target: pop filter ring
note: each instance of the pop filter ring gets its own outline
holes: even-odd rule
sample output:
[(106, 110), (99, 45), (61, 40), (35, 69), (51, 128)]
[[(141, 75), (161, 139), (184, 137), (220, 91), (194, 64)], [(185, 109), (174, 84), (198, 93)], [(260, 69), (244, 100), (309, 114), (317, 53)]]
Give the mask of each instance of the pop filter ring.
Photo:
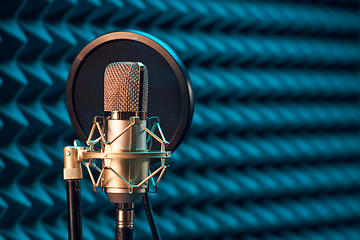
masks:
[(149, 76), (149, 99), (148, 116), (158, 116), (160, 120), (160, 124), (165, 136), (170, 143), (166, 148), (167, 151), (175, 151), (184, 138), (190, 126), (193, 117), (194, 105), (192, 88), (189, 76), (183, 64), (173, 50), (166, 44), (160, 40), (148, 34), (138, 31), (112, 32), (97, 38), (84, 47), (82, 51), (78, 54), (73, 63), (69, 72), (66, 89), (66, 98), (67, 106), (71, 122), (77, 134), (81, 141), (86, 142), (88, 136), (92, 125), (93, 117), (103, 115), (103, 80), (103, 76), (105, 68), (111, 62), (131, 61), (142, 62), (148, 68)]

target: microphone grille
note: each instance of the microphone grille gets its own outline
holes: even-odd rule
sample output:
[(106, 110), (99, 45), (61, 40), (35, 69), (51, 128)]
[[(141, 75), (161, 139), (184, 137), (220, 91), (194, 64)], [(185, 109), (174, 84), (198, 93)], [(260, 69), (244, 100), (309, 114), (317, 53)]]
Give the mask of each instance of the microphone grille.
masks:
[(139, 62), (115, 62), (110, 64), (105, 68), (104, 79), (104, 111), (136, 112), (138, 111), (145, 112), (147, 111), (148, 101), (148, 74), (145, 65)]

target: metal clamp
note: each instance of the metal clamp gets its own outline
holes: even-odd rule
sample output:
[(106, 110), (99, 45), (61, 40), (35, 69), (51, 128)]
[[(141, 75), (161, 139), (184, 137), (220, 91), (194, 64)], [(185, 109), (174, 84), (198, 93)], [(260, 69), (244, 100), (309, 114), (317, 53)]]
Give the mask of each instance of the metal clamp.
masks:
[[(166, 139), (160, 127), (158, 120), (154, 123), (152, 130), (150, 130), (140, 122), (139, 117), (135, 116), (130, 118), (131, 122), (124, 130), (111, 141), (105, 141), (105, 136), (103, 131), (103, 127), (99, 124), (104, 121), (104, 117), (95, 117), (87, 142), (86, 143), (90, 147), (83, 150), (77, 159), (85, 164), (93, 184), (93, 191), (98, 192), (104, 192), (104, 187), (103, 183), (104, 179), (104, 173), (106, 169), (110, 170), (117, 176), (124, 181), (129, 188), (129, 193), (131, 194), (134, 188), (138, 188), (151, 179), (152, 183), (152, 187), (156, 189), (154, 192), (157, 192), (157, 188), (160, 180), (162, 177), (168, 165), (165, 165), (165, 158), (171, 157), (171, 151), (165, 151), (165, 146), (170, 143)], [(161, 158), (161, 166), (152, 173), (149, 171), (150, 175), (137, 184), (128, 181), (115, 170), (111, 166), (111, 160), (114, 158), (133, 159), (140, 158)], [(111, 144), (132, 128), (134, 126), (139, 126), (149, 134), (149, 138), (155, 138), (161, 145), (161, 151), (145, 151), (127, 152), (113, 153), (111, 150)], [(94, 150), (94, 145), (100, 141), (102, 140), (103, 151), (99, 152)], [(92, 161), (92, 159), (103, 159), (102, 169), (98, 168)], [(90, 169), (91, 166), (101, 173), (96, 181)], [(91, 139), (96, 129), (99, 131), (100, 137), (93, 141)], [(161, 138), (154, 133), (157, 127), (161, 136)], [(153, 177), (160, 172), (160, 174), (156, 182), (154, 181)], [(99, 191), (96, 189), (101, 185), (101, 190)]]
[(68, 180), (79, 179), (83, 178), (81, 164), (79, 161), (79, 152), (82, 152), (82, 148), (77, 146), (77, 142), (75, 140), (74, 144), (74, 148), (69, 146), (64, 148), (63, 153), (64, 151), (64, 161), (63, 178), (64, 180)]

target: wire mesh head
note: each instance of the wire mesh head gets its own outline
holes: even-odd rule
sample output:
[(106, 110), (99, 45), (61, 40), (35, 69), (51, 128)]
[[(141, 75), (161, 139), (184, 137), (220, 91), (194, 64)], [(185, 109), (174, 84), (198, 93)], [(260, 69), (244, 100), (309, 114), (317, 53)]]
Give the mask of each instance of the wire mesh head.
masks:
[(140, 111), (145, 112), (147, 111), (148, 99), (148, 76), (146, 67), (142, 63), (134, 62), (115, 62), (110, 64), (105, 68), (104, 79), (104, 111), (134, 112)]

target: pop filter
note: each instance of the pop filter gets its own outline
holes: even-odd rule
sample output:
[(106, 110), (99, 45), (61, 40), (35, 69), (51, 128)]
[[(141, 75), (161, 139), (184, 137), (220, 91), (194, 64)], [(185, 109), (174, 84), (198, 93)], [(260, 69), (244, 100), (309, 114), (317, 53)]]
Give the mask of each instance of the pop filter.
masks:
[(137, 31), (126, 31), (106, 34), (90, 42), (78, 55), (75, 59), (71, 67), (67, 81), (66, 92), (66, 99), (69, 115), (73, 126), (79, 138), (85, 143), (91, 129), (93, 121), (93, 117), (103, 115), (104, 98), (104, 72), (105, 68), (109, 63), (116, 62), (141, 62), (148, 68), (148, 82), (149, 86), (148, 101), (148, 116), (158, 116), (162, 130), (166, 138), (170, 143), (165, 150), (171, 151), (175, 151), (184, 138), (190, 126), (192, 119), (194, 107), (192, 88), (189, 76), (184, 66), (173, 50), (169, 46), (158, 39), (148, 34)]

